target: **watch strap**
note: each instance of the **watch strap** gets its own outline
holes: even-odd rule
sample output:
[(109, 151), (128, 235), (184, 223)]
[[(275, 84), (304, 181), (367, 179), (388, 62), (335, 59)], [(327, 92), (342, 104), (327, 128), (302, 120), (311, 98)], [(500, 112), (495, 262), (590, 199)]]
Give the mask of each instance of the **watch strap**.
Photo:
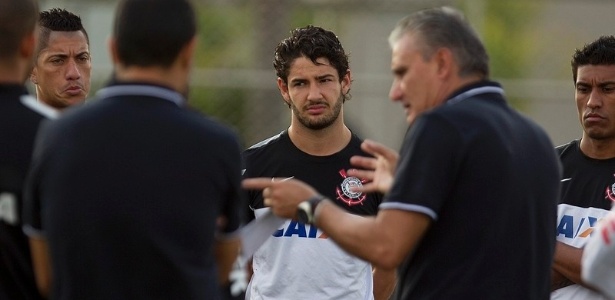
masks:
[(300, 221), (302, 221), (308, 224), (313, 224), (315, 220), (314, 218), (315, 216), (315, 212), (317, 207), (326, 197), (323, 196), (319, 194), (316, 195), (311, 197), (306, 200), (302, 201), (298, 206), (298, 209), (301, 210), (305, 219)]

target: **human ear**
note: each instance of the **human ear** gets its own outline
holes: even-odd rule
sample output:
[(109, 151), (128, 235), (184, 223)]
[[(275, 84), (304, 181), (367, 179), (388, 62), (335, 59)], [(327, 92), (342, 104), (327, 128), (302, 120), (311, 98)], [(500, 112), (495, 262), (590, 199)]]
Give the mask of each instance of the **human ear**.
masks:
[(278, 77), (277, 80), (278, 89), (279, 89), (285, 103), (290, 107), (290, 98), (288, 89), (288, 85), (285, 83), (283, 79)]

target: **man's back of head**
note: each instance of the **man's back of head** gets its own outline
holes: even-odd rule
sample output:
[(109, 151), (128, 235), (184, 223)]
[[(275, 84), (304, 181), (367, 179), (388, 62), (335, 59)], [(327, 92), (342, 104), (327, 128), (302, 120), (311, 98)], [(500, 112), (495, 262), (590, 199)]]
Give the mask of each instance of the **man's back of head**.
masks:
[(118, 6), (113, 31), (113, 35), (117, 44), (117, 54), (119, 62), (126, 67), (134, 66), (145, 67), (155, 66), (164, 68), (169, 66), (174, 62), (182, 48), (192, 40), (196, 33), (196, 17), (191, 4), (186, 0), (123, 0)]
[(196, 44), (196, 16), (190, 1), (186, 0), (123, 0), (118, 5), (111, 39), (109, 44), (109, 48), (115, 71), (114, 78), (119, 81), (146, 82), (168, 87), (186, 96), (188, 89), (189, 77)]
[[(26, 66), (16, 72), (15, 68), (19, 69), (19, 55), (21, 55), (21, 60), (26, 61), (31, 59), (32, 53), (24, 53), (21, 48), (24, 40), (30, 35), (34, 47), (34, 32), (38, 10), (38, 3), (34, 0), (0, 0), (0, 80), (5, 81), (17, 82), (21, 83), (25, 78), (21, 73), (27, 72)], [(10, 70), (10, 72), (4, 71), (5, 69)]]

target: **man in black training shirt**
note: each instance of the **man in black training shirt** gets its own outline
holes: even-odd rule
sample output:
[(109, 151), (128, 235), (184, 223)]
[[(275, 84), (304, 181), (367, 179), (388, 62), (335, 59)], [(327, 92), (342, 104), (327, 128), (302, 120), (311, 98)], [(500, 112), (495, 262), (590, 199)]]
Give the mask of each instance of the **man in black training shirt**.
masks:
[(278, 215), (310, 220), (347, 251), (383, 268), (397, 268), (398, 282), (393, 299), (546, 299), (549, 295), (550, 266), (553, 253), (556, 210), (559, 188), (560, 170), (553, 146), (543, 129), (508, 106), (499, 85), (489, 80), (488, 56), (477, 35), (459, 12), (450, 8), (435, 8), (416, 12), (401, 20), (391, 34), (393, 84), (389, 97), (403, 105), (410, 128), (404, 140), (398, 160), (396, 152), (372, 141), (365, 141), (361, 147), (375, 158), (353, 157), (351, 163), (364, 170), (349, 170), (348, 175), (372, 180), (354, 191), (380, 191), (386, 193), (377, 216), (360, 218), (347, 213), (307, 185), (297, 180), (274, 182), (265, 178), (244, 180), (245, 188), (263, 189), (264, 202)]
[[(90, 104), (63, 112), (61, 118), (42, 127), (36, 146), (32, 169), (26, 188), (26, 225), (31, 236), (48, 243), (51, 266), (51, 298), (59, 299), (219, 299), (219, 285), (228, 279), (228, 272), (238, 252), (240, 240), (230, 234), (240, 227), (240, 210), (245, 204), (240, 201), (241, 155), (237, 138), (231, 130), (187, 108), (185, 96), (196, 43), (196, 16), (188, 0), (124, 0), (118, 4), (110, 49), (115, 69), (115, 81), (99, 91)], [(36, 267), (36, 271), (43, 273), (48, 270)]]
[(18, 300), (25, 299), (41, 299), (36, 287), (27, 237), (22, 233), (22, 190), (31, 158), (35, 137), (40, 121), (54, 113), (51, 109), (37, 103), (35, 99), (28, 95), (24, 83), (31, 69), (33, 56), (36, 46), (35, 26), (38, 15), (38, 3), (34, 0), (0, 0), (0, 299)]

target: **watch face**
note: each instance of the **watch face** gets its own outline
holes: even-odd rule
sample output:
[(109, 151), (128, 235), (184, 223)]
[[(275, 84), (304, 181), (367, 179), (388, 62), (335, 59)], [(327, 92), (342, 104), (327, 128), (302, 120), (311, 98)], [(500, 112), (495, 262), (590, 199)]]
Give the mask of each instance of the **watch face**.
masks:
[(303, 223), (308, 224), (310, 220), (309, 219), (308, 213), (303, 209), (302, 208), (298, 208), (297, 211), (297, 217), (298, 221), (302, 222)]
[(297, 217), (298, 221), (299, 221), (306, 224), (310, 224), (312, 220), (311, 211), (311, 205), (308, 201), (304, 201), (299, 204), (297, 208)]

